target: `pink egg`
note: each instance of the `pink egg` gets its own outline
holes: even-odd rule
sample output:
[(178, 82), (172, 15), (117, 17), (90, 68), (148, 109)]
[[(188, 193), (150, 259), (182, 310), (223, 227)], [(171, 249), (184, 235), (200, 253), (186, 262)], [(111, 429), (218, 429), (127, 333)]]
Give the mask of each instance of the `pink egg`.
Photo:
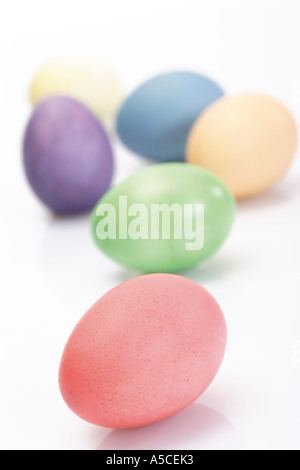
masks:
[(178, 412), (193, 402), (204, 392), (214, 379), (220, 367), (225, 353), (227, 334), (225, 319), (219, 305), (209, 292), (195, 282), (177, 275), (165, 274), (151, 274), (134, 278), (115, 287), (98, 300), (79, 321), (69, 338), (62, 355), (59, 373), (59, 384), (63, 399), (72, 411), (84, 420), (97, 425), (113, 428), (128, 428), (146, 425), (166, 418)]

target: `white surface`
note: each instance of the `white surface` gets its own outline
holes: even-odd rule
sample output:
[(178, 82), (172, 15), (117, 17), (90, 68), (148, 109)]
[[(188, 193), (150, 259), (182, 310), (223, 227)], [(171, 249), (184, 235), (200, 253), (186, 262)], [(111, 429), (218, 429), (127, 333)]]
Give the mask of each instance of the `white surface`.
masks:
[[(263, 91), (278, 97), (290, 106), (300, 122), (300, 30), (298, 25), (300, 6), (297, 0), (281, 0), (135, 1), (21, 1), (2, 2), (0, 17), (0, 215), (1, 225), (0, 268), (1, 293), (0, 298), (0, 449), (229, 449), (300, 449), (300, 323), (299, 306), (300, 224), (299, 220), (300, 172), (299, 156), (283, 181), (267, 195), (239, 205), (235, 227), (221, 251), (207, 263), (183, 274), (204, 285), (216, 298), (224, 310), (228, 326), (228, 348), (222, 368), (210, 388), (189, 408), (166, 421), (137, 430), (117, 431), (90, 425), (73, 414), (64, 403), (58, 390), (57, 375), (62, 348), (75, 324), (95, 300), (111, 288), (134, 275), (107, 259), (96, 249), (90, 236), (88, 216), (63, 220), (53, 217), (36, 200), (24, 179), (21, 155), (22, 134), (30, 111), (27, 99), (29, 81), (39, 65), (51, 58), (65, 53), (94, 55), (118, 68), (127, 92), (145, 78), (160, 72), (177, 68), (198, 70), (220, 81), (229, 94), (244, 91)], [(117, 166), (116, 182), (145, 164), (142, 160), (126, 151), (113, 136)]]

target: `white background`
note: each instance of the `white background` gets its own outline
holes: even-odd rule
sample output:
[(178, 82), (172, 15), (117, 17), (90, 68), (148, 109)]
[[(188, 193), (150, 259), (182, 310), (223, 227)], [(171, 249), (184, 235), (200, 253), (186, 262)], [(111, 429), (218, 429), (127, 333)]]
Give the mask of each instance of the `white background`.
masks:
[[(126, 94), (143, 80), (167, 70), (188, 69), (209, 75), (219, 82), (229, 94), (250, 91), (266, 92), (284, 101), (300, 121), (300, 3), (296, 0), (183, 0), (37, 1), (2, 1), (0, 8), (0, 315), (0, 448), (5, 449), (250, 449), (300, 449), (300, 303), (299, 299), (300, 231), (300, 165), (298, 156), (285, 178), (271, 191), (261, 197), (239, 204), (236, 222), (230, 237), (219, 253), (206, 263), (184, 273), (207, 288), (222, 306), (227, 322), (229, 335), (227, 352), (221, 369), (211, 387), (189, 408), (165, 421), (139, 429), (118, 431), (94, 426), (75, 416), (64, 403), (59, 392), (57, 378), (60, 357), (66, 341), (76, 322), (101, 295), (119, 283), (136, 275), (107, 259), (95, 247), (90, 235), (88, 216), (64, 219), (52, 216), (36, 199), (25, 181), (22, 165), (22, 137), (29, 114), (28, 89), (30, 81), (37, 68), (47, 60), (64, 54), (93, 56), (114, 66), (120, 75)], [(115, 183), (144, 165), (144, 161), (124, 149), (112, 132), (117, 169)]]

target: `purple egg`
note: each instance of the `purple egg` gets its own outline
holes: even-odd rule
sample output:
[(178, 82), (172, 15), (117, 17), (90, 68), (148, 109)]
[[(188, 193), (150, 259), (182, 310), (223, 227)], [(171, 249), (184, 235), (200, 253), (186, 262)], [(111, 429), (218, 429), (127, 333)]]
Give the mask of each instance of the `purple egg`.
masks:
[(43, 203), (55, 212), (65, 214), (73, 214), (91, 210), (104, 193), (110, 188), (113, 172), (113, 155), (110, 143), (106, 133), (99, 121), (83, 104), (67, 96), (51, 96), (40, 103), (33, 112), (26, 129), (23, 146), (23, 154), (25, 171), (29, 182), (34, 192)]

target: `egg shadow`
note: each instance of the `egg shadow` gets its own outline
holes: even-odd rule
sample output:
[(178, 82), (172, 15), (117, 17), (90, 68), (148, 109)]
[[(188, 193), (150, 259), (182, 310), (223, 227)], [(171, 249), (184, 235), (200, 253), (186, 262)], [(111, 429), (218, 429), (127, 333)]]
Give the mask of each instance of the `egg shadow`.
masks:
[(295, 177), (294, 174), (292, 177), (279, 183), (273, 187), (266, 191), (262, 193), (255, 196), (239, 200), (237, 200), (237, 210), (240, 212), (263, 210), (274, 207), (284, 206), (284, 205), (289, 204), (294, 200), (299, 198), (300, 194), (299, 177)]
[(241, 450), (242, 448), (240, 436), (232, 424), (221, 414), (211, 408), (195, 403), (194, 403), (180, 412), (162, 421), (146, 426), (137, 428), (112, 430), (101, 442), (96, 450), (160, 450), (165, 449), (172, 450), (176, 449), (213, 450)]
[[(242, 253), (231, 250), (226, 251), (224, 248), (224, 251), (217, 253), (209, 259), (204, 262), (200, 262), (194, 266), (186, 269), (172, 272), (166, 271), (166, 273), (185, 277), (198, 283), (214, 282), (227, 276), (231, 273), (233, 275), (245, 266), (246, 261), (244, 262)], [(136, 271), (128, 268), (128, 269), (118, 266), (113, 275), (113, 282), (119, 283), (124, 282), (133, 278), (144, 275), (151, 274), (150, 272)]]
[(238, 271), (242, 269), (244, 265), (242, 253), (238, 252), (234, 252), (231, 250), (227, 250), (223, 250), (225, 251), (214, 254), (211, 258), (188, 269), (187, 270), (178, 272), (177, 274), (185, 277), (196, 282), (201, 283), (212, 282), (229, 277), (229, 275), (233, 275)]

